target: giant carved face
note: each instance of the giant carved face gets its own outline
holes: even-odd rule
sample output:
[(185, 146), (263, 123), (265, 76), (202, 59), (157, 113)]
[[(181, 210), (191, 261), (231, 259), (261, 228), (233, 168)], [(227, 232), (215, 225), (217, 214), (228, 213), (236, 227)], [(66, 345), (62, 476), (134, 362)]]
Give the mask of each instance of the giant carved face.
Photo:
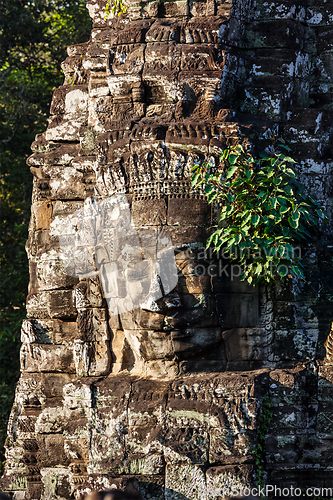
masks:
[[(48, 142), (69, 141), (66, 151), (70, 159), (70, 167), (47, 169), (51, 197), (80, 199), (68, 217), (63, 217), (56, 227), (66, 274), (86, 282), (98, 276), (110, 318), (112, 367), (107, 363), (105, 370), (115, 373), (123, 370), (154, 376), (171, 377), (186, 371), (225, 370), (226, 356), (222, 329), (256, 326), (256, 314), (251, 318), (246, 312), (257, 307), (257, 296), (242, 288), (237, 289), (238, 297), (230, 302), (230, 287), (225, 288), (208, 271), (212, 263), (203, 253), (208, 228), (215, 220), (201, 193), (191, 188), (191, 169), (195, 164), (214, 157), (223, 145), (237, 140), (238, 127), (228, 110), (224, 109), (225, 86), (223, 72), (227, 56), (220, 41), (228, 20), (227, 4), (188, 4), (184, 2), (144, 3), (128, 2), (126, 15), (105, 19), (105, 1), (89, 1), (88, 7), (95, 23), (89, 45), (72, 46), (63, 67), (67, 80), (78, 85), (66, 85), (55, 92), (51, 110), (54, 114), (45, 137)], [(242, 316), (238, 308), (246, 308), (245, 319), (240, 322), (234, 318)], [(58, 154), (50, 152), (50, 162)], [(57, 144), (56, 152), (65, 146)]]

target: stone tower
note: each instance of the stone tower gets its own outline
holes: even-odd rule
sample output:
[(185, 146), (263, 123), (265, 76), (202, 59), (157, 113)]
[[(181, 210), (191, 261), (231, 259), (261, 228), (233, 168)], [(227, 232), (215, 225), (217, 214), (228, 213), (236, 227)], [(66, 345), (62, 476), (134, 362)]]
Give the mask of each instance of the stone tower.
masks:
[[(279, 131), (292, 146), (305, 185), (331, 214), (332, 59), (333, 1), (209, 0), (146, 1), (126, 0), (127, 14), (105, 18), (106, 0), (91, 0), (87, 4), (94, 25), (89, 43), (71, 46), (63, 66), (66, 82), (54, 92), (48, 130), (36, 138), (29, 162), (34, 178), (30, 234), (27, 246), (31, 276), (27, 301), (28, 317), (22, 325), (21, 373), (8, 429), (6, 470), (1, 484), (19, 500), (78, 498), (89, 490), (115, 487), (140, 492), (144, 500), (219, 500), (241, 488), (255, 486), (261, 477), (270, 485), (302, 487), (332, 487), (332, 356), (323, 352), (333, 315), (331, 283), (331, 226), (326, 226), (322, 241), (311, 242), (302, 250), (307, 267), (307, 282), (279, 283), (269, 289), (249, 287), (230, 274), (228, 263), (212, 259), (202, 251), (215, 216), (199, 192), (191, 190), (191, 167), (229, 145), (258, 137), (263, 142)], [(273, 416), (266, 434), (264, 410), (270, 400)]]

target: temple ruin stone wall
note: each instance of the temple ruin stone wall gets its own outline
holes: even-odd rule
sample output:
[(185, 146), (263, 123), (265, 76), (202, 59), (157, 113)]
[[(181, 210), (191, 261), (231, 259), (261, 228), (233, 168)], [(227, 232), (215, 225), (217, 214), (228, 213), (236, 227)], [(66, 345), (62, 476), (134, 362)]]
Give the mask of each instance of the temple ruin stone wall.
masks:
[[(226, 496), (223, 488), (254, 486), (260, 477), (254, 454), (262, 434), (261, 408), (270, 401), (272, 415), (261, 465), (268, 485), (333, 487), (332, 452), (333, 359), (323, 348), (332, 323), (332, 225), (327, 223), (321, 239), (302, 247), (307, 281), (282, 281), (271, 287), (251, 287), (230, 276), (229, 262), (222, 262), (223, 271), (212, 277), (207, 270), (221, 263), (202, 253), (209, 229), (216, 216), (190, 182), (192, 165), (214, 156), (227, 145), (247, 140), (265, 148), (274, 134), (283, 135), (298, 162), (300, 175), (309, 190), (332, 215), (332, 78), (333, 2), (244, 0), (125, 1), (127, 14), (105, 18), (105, 0), (92, 0), (86, 3), (94, 23), (89, 42), (69, 47), (63, 66), (65, 81), (53, 94), (48, 130), (36, 137), (28, 163), (35, 175), (28, 246), (30, 281), (27, 303), (28, 316), (22, 327), (21, 374), (8, 427), (6, 470), (1, 483), (18, 500), (59, 500), (79, 497), (90, 490), (115, 487), (140, 492), (144, 500), (220, 500)], [(136, 265), (114, 273), (114, 261), (126, 263), (133, 238), (139, 238), (144, 266)], [(171, 249), (174, 260), (165, 261), (164, 273), (157, 280), (153, 263)], [(84, 232), (94, 210), (100, 224)], [(109, 217), (101, 218), (101, 207), (107, 202)], [(145, 299), (137, 308), (138, 284)], [(178, 281), (173, 287), (172, 276), (176, 268)], [(153, 295), (152, 284), (162, 293)]]

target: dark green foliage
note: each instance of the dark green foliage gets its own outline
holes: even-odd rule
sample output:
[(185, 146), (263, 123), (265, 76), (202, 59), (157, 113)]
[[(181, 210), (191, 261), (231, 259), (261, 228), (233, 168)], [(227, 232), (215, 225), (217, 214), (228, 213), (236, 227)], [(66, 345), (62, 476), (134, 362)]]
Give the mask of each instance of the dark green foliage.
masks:
[(254, 452), (256, 471), (256, 477), (257, 485), (264, 489), (265, 483), (265, 479), (264, 474), (266, 462), (266, 437), (269, 430), (269, 427), (273, 417), (273, 414), (271, 410), (271, 404), (269, 401), (269, 396), (265, 395), (263, 399), (258, 418), (257, 423), (257, 444)]
[(1, 221), (0, 244), (0, 382), (0, 462), (3, 461), (2, 449), (6, 430), (6, 422), (13, 400), (13, 394), (19, 371), (19, 362), (18, 357), (20, 337), (20, 324), (25, 315), (25, 298), (27, 293), (28, 275), (28, 265), (24, 247), (27, 235), (30, 212), (32, 177), (26, 163), (27, 157), (31, 154), (30, 145), (36, 134), (45, 131), (53, 89), (62, 84), (63, 79), (59, 65), (66, 57), (66, 47), (71, 44), (87, 41), (90, 33), (90, 19), (85, 4), (85, 0), (3, 0), (0, 4), (0, 114), (1, 118), (0, 135), (0, 207)]
[[(303, 269), (299, 249), (295, 249), (294, 244), (313, 240), (313, 228), (318, 227), (319, 220), (326, 217), (317, 202), (307, 195), (304, 188), (292, 166), (296, 162), (291, 158), (276, 150), (269, 154), (263, 152), (257, 160), (239, 144), (223, 151), (217, 164), (207, 163), (193, 167), (192, 186), (197, 187), (202, 185), (209, 203), (217, 203), (220, 209), (219, 224), (208, 240), (207, 247), (212, 246), (216, 252), (223, 250), (224, 254), (228, 253), (229, 258), (241, 266), (241, 278), (253, 284), (262, 282), (269, 283), (286, 275), (303, 277)], [(289, 150), (285, 145), (279, 147)]]

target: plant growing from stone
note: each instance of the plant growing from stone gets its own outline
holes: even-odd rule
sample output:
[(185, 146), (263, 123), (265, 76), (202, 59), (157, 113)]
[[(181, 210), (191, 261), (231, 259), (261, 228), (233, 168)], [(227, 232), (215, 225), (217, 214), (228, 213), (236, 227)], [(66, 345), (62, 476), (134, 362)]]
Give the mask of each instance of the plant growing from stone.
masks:
[(211, 161), (193, 166), (191, 183), (195, 189), (202, 185), (209, 204), (217, 203), (219, 210), (219, 223), (207, 241), (207, 248), (212, 247), (217, 254), (221, 251), (240, 266), (239, 274), (242, 280), (247, 280), (250, 284), (269, 283), (285, 276), (304, 278), (304, 270), (299, 254), (293, 245), (311, 240), (313, 236), (310, 230), (319, 225), (319, 220), (327, 217), (316, 201), (305, 193), (305, 189), (293, 167), (296, 163), (294, 159), (280, 152), (282, 148), (286, 152), (291, 150), (282, 143), (271, 153), (262, 153), (256, 158), (240, 144), (226, 148), (221, 154), (218, 162)]
[(111, 5), (111, 0), (107, 0), (106, 6), (105, 9), (105, 18), (107, 18), (110, 14), (111, 13), (114, 15), (118, 15), (119, 17), (122, 13), (125, 14), (127, 10), (127, 8), (123, 2), (123, 0), (115, 0), (113, 1), (113, 5)]
[(265, 395), (262, 402), (257, 422), (257, 444), (253, 452), (255, 460), (256, 472), (256, 477), (257, 485), (264, 489), (265, 483), (265, 474), (266, 452), (266, 437), (269, 430), (269, 427), (273, 417), (273, 413), (271, 409), (272, 404), (269, 401), (269, 396)]

